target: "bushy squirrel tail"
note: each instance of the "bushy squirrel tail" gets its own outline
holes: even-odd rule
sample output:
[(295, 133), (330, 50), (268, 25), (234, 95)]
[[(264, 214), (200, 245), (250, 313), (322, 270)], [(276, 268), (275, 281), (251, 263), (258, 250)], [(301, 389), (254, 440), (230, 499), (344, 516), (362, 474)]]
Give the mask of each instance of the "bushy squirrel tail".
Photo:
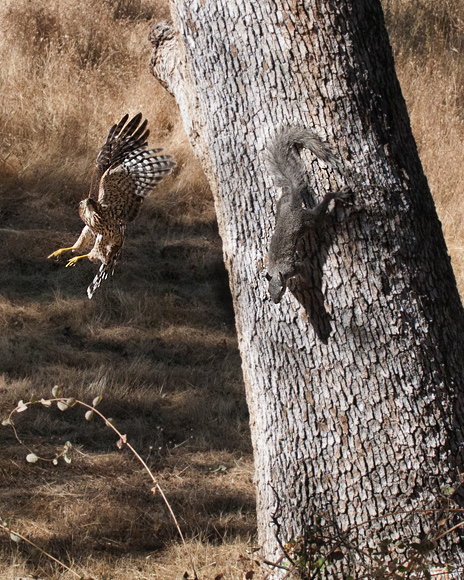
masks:
[(343, 169), (342, 163), (334, 156), (324, 141), (315, 133), (309, 129), (297, 126), (287, 126), (279, 129), (268, 148), (266, 158), (269, 171), (274, 177), (276, 186), (293, 191), (300, 191), (306, 184), (306, 169), (298, 151), (302, 148), (310, 150), (314, 155), (342, 173)]

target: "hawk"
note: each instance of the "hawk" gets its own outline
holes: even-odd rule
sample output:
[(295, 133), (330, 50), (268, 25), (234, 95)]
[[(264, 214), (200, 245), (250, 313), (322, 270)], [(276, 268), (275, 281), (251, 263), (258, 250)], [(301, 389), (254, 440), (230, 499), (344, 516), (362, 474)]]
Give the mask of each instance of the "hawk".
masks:
[(93, 262), (101, 262), (100, 269), (86, 291), (90, 300), (94, 293), (113, 271), (120, 255), (125, 236), (126, 224), (134, 220), (138, 214), (144, 199), (149, 196), (157, 184), (172, 171), (176, 164), (172, 155), (159, 155), (162, 149), (147, 149), (147, 140), (149, 133), (146, 120), (141, 122), (143, 114), (139, 113), (128, 122), (127, 114), (111, 128), (104, 144), (98, 154), (92, 178), (89, 196), (79, 203), (79, 214), (85, 225), (77, 241), (72, 247), (58, 249), (47, 257), (57, 257), (68, 251), (84, 251), (91, 248), (88, 253), (71, 258), (65, 267), (74, 266), (80, 259), (87, 258)]

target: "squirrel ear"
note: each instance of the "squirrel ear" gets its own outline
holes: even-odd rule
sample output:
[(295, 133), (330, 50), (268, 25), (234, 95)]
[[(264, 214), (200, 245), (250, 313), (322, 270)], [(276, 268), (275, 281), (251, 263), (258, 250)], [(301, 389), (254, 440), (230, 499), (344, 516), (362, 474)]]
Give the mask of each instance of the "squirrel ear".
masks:
[(272, 276), (267, 272), (265, 275), (267, 281), (271, 281), (272, 280)]

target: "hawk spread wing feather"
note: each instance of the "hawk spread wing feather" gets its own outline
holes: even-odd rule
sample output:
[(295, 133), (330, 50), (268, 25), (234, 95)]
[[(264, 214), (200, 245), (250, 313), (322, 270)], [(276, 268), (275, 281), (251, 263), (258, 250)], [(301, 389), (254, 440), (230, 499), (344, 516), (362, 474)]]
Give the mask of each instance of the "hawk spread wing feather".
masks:
[(128, 114), (110, 129), (104, 144), (98, 154), (95, 168), (93, 173), (89, 197), (79, 203), (79, 214), (85, 225), (76, 243), (70, 248), (64, 248), (52, 253), (49, 257), (58, 256), (66, 250), (80, 251), (93, 244), (91, 251), (87, 254), (72, 258), (66, 266), (74, 266), (78, 260), (87, 257), (90, 261), (101, 262), (99, 271), (86, 291), (90, 299), (102, 282), (112, 274), (119, 257), (124, 240), (127, 223), (135, 219), (145, 198), (150, 195), (156, 185), (176, 167), (175, 159), (170, 155), (157, 155), (163, 150), (159, 149), (147, 150), (147, 140), (149, 133), (146, 119), (141, 123), (142, 116), (140, 112), (128, 122)]
[(157, 184), (172, 171), (174, 161), (171, 155), (156, 155), (161, 149), (155, 150), (136, 150), (128, 154), (120, 164), (110, 167), (101, 178), (98, 200), (103, 207), (111, 207), (115, 218), (126, 222), (131, 221), (136, 217), (145, 197), (149, 196)]
[(128, 115), (126, 114), (119, 123), (115, 124), (110, 130), (104, 144), (98, 153), (95, 166), (92, 177), (89, 198), (97, 199), (100, 186), (100, 182), (103, 175), (109, 168), (122, 162), (127, 155), (133, 151), (146, 149), (147, 145), (147, 140), (150, 132), (146, 128), (148, 123), (145, 119), (139, 127), (143, 115), (139, 113), (126, 125)]

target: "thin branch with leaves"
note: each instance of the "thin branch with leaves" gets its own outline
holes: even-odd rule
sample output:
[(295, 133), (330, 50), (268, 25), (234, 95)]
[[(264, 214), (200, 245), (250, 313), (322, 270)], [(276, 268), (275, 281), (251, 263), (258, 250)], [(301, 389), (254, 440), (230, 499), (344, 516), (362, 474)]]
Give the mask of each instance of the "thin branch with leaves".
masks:
[[(170, 514), (177, 529), (193, 571), (193, 580), (198, 580), (195, 564), (192, 556), (173, 510), (164, 492), (149, 467), (132, 445), (128, 442), (126, 434), (122, 434), (114, 425), (112, 419), (106, 417), (96, 408), (102, 399), (101, 395), (94, 398), (91, 405), (72, 397), (62, 397), (60, 387), (56, 386), (52, 388), (52, 398), (48, 399), (32, 397), (30, 401), (25, 402), (21, 399), (1, 425), (11, 427), (18, 442), (29, 451), (26, 459), (30, 464), (39, 461), (51, 461), (56, 464), (59, 458), (63, 457), (66, 462), (71, 463), (69, 454), (72, 448), (71, 442), (66, 442), (62, 450), (51, 459), (40, 457), (21, 440), (14, 424), (13, 418), (14, 414), (26, 412), (31, 405), (40, 404), (48, 409), (55, 403), (60, 410), (64, 412), (76, 405), (86, 408), (85, 419), (89, 421), (96, 415), (102, 419), (107, 427), (111, 428), (118, 437), (117, 446), (121, 450), (125, 445), (140, 463), (151, 479), (154, 485), (151, 489), (152, 493), (159, 492)], [(73, 571), (27, 539), (23, 536), (15, 532), (10, 532), (15, 534), (18, 538), (23, 539), (38, 549), (47, 556), (80, 578), (83, 577)], [(3, 529), (8, 530), (8, 526), (0, 525)]]

